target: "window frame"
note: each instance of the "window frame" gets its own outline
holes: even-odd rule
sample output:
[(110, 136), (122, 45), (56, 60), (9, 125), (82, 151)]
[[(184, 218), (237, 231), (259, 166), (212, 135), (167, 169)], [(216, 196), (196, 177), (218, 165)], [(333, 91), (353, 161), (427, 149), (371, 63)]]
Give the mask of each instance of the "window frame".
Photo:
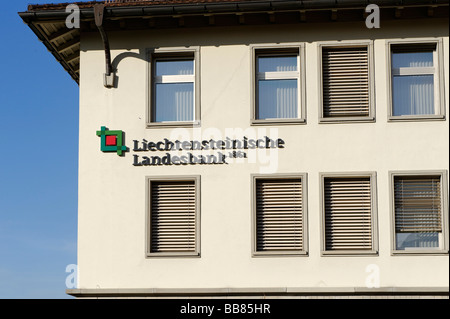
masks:
[[(300, 124), (306, 124), (306, 74), (305, 45), (302, 43), (287, 43), (285, 44), (270, 44), (266, 45), (254, 44), (250, 45), (251, 55), (251, 118), (251, 125), (277, 125)], [(298, 88), (297, 92), (298, 96), (297, 100), (298, 118), (289, 118), (257, 119), (258, 104), (258, 83), (257, 60), (257, 56), (287, 56), (297, 54), (298, 71), (284, 72), (287, 73), (297, 73)], [(293, 79), (292, 74), (288, 79)]]
[[(145, 236), (146, 240), (145, 247), (145, 254), (146, 258), (165, 257), (200, 257), (200, 232), (201, 220), (200, 222), (201, 200), (201, 179), (200, 175), (182, 175), (178, 176), (145, 176), (146, 185), (145, 189), (146, 195), (145, 220)], [(151, 184), (154, 182), (183, 182), (185, 181), (194, 182), (195, 186), (195, 225), (196, 229), (195, 240), (195, 252), (151, 252), (151, 208), (152, 204), (151, 191)]]
[[(389, 174), (390, 211), (391, 229), (391, 256), (403, 256), (412, 255), (416, 256), (421, 255), (444, 255), (449, 253), (449, 240), (448, 235), (449, 231), (448, 220), (448, 179), (446, 170), (425, 170), (421, 171), (390, 171)], [(396, 234), (395, 211), (395, 193), (394, 195), (395, 186), (394, 181), (395, 177), (412, 177), (410, 176), (422, 177), (433, 176), (440, 177), (441, 189), (440, 188), (441, 196), (442, 232), (442, 247), (437, 249), (422, 249), (400, 250), (396, 250)]]
[[(308, 186), (307, 173), (294, 173), (292, 174), (287, 173), (283, 174), (251, 174), (251, 203), (252, 207), (251, 210), (252, 214), (251, 219), (251, 233), (252, 257), (271, 257), (308, 256), (308, 199), (307, 192)], [(256, 202), (257, 198), (256, 184), (257, 180), (269, 180), (271, 179), (275, 180), (286, 179), (288, 180), (293, 179), (300, 179), (302, 184), (302, 232), (303, 230), (302, 243), (303, 249), (295, 251), (294, 250), (276, 251), (257, 251), (257, 220), (256, 216), (257, 212), (257, 206)]]
[[(320, 203), (321, 235), (321, 256), (378, 256), (379, 252), (378, 218), (377, 189), (377, 172), (353, 172), (331, 173), (320, 172), (319, 174), (320, 178)], [(372, 226), (371, 230), (372, 236), (372, 250), (349, 250), (335, 251), (326, 249), (326, 235), (325, 188), (325, 178), (369, 178), (371, 187), (371, 220)]]
[[(388, 103), (388, 122), (415, 121), (445, 120), (445, 87), (443, 47), (443, 42), (442, 38), (420, 38), (418, 39), (394, 39), (386, 40), (387, 81)], [(399, 45), (409, 45), (413, 46), (423, 44), (435, 44), (437, 49), (433, 53), (433, 64), (435, 69), (434, 76), (434, 100), (435, 114), (423, 115), (393, 115), (393, 83), (392, 79), (393, 75), (392, 66), (392, 46)]]
[[(147, 69), (147, 80), (146, 87), (147, 91), (146, 114), (146, 128), (186, 127), (199, 127), (201, 123), (201, 102), (200, 89), (201, 85), (200, 80), (200, 47), (176, 47), (174, 48), (155, 48), (147, 49), (147, 60), (148, 64)], [(163, 83), (157, 81), (155, 73), (156, 69), (154, 66), (156, 61), (171, 60), (190, 60), (192, 59), (194, 63), (194, 73), (193, 77), (194, 91), (193, 112), (194, 116), (193, 121), (177, 121), (155, 122), (154, 119), (154, 113), (156, 105), (155, 96), (156, 98), (156, 92), (155, 88), (157, 83)], [(187, 75), (174, 76), (168, 75), (167, 78), (171, 77), (173, 81), (176, 77), (184, 80), (188, 77), (192, 77), (192, 75)], [(184, 82), (188, 84), (192, 82)]]
[[(318, 63), (317, 61), (318, 69), (319, 105), (319, 124), (335, 123), (370, 122), (375, 122), (376, 118), (375, 101), (375, 79), (374, 56), (374, 46), (372, 40), (356, 40), (350, 41), (330, 41), (318, 42)], [(324, 117), (324, 102), (323, 95), (324, 91), (323, 82), (323, 48), (345, 48), (347, 47), (367, 47), (368, 61), (368, 85), (369, 93), (368, 91), (369, 99), (369, 115), (367, 116), (350, 117), (346, 116), (340, 117)]]

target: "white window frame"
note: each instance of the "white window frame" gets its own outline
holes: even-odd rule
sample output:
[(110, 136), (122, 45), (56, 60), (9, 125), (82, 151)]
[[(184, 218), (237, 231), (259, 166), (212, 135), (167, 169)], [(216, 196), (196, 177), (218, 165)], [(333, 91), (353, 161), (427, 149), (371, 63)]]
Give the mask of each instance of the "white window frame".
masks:
[[(252, 97), (251, 120), (251, 125), (271, 125), (294, 124), (302, 124), (306, 123), (306, 89), (305, 85), (306, 77), (305, 67), (306, 63), (305, 58), (305, 49), (303, 43), (288, 43), (284, 44), (276, 44), (262, 45), (254, 44), (250, 46), (251, 52), (251, 73), (252, 77), (251, 86)], [(297, 118), (284, 118), (262, 119), (257, 119), (258, 103), (258, 80), (284, 80), (286, 79), (295, 79), (298, 81), (297, 92), (297, 110), (298, 114)], [(257, 72), (257, 58), (261, 56), (274, 57), (291, 56), (297, 54), (297, 71), (275, 72)]]
[[(201, 110), (200, 103), (200, 47), (195, 47), (181, 48), (178, 47), (174, 48), (155, 48), (147, 50), (147, 59), (148, 63), (147, 74), (147, 101), (146, 124), (147, 128), (170, 127), (196, 127), (200, 126), (200, 114)], [(193, 112), (193, 121), (176, 121), (158, 122), (154, 121), (154, 113), (156, 105), (156, 84), (163, 83), (194, 83), (193, 103), (194, 107)], [(171, 61), (193, 60), (194, 66), (194, 75), (171, 75), (155, 76), (155, 65), (157, 61)]]
[[(441, 38), (421, 38), (419, 39), (392, 39), (386, 41), (386, 49), (387, 71), (388, 78), (386, 83), (388, 84), (387, 90), (389, 98), (388, 105), (388, 121), (412, 121), (441, 120), (445, 120), (444, 91), (445, 93), (444, 77), (443, 42)], [(393, 75), (434, 75), (434, 106), (435, 114), (423, 115), (407, 115), (397, 116), (393, 115)], [(423, 44), (436, 44), (436, 49), (433, 53), (433, 67), (409, 67), (393, 69), (392, 66), (392, 46), (398, 45), (406, 45), (410, 44), (411, 46)]]

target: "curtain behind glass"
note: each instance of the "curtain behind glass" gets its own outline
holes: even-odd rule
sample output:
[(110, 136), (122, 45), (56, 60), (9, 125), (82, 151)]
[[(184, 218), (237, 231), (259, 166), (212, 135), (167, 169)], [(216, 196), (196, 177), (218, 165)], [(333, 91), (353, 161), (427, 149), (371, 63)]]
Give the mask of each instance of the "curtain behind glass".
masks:
[(259, 80), (258, 109), (258, 119), (285, 118), (298, 118), (298, 89), (297, 80)]
[(193, 95), (194, 87), (194, 83), (165, 83), (163, 84), (156, 84), (156, 96), (155, 119), (156, 122), (176, 121), (194, 121), (194, 93)]
[[(271, 79), (269, 80), (258, 80), (258, 104), (257, 119), (294, 118), (298, 117), (298, 79)], [(297, 56), (260, 56), (257, 60), (257, 70), (258, 74), (263, 74), (267, 72), (272, 72), (277, 73), (298, 71)]]
[(439, 233), (435, 232), (430, 233), (396, 233), (396, 250), (404, 250), (410, 248), (439, 248)]
[[(156, 83), (155, 88), (155, 103), (154, 116), (156, 122), (187, 121), (194, 121), (194, 83), (190, 82), (180, 82), (176, 81), (175, 83)], [(155, 75), (163, 77), (165, 76), (194, 75), (194, 60), (162, 60), (160, 61), (156, 61)]]
[(431, 75), (417, 75), (413, 76), (394, 76), (393, 81), (393, 116), (406, 115), (422, 115), (435, 114), (434, 105), (434, 77)]
[[(434, 103), (434, 75), (406, 75), (402, 76), (398, 75), (393, 76), (393, 116), (410, 115), (426, 115), (435, 114)], [(433, 51), (427, 52), (396, 52), (392, 54), (392, 69), (401, 69), (416, 68), (416, 69), (433, 67)]]
[(392, 53), (392, 68), (413, 67), (433, 67), (433, 52), (408, 52), (404, 53)]
[(297, 71), (297, 56), (285, 56), (275, 57), (269, 56), (267, 57), (258, 57), (257, 72), (278, 72), (293, 71)]
[(190, 75), (194, 74), (194, 64), (193, 60), (169, 60), (165, 61), (164, 60), (160, 61), (156, 61), (156, 73), (155, 71), (156, 76), (171, 75)]

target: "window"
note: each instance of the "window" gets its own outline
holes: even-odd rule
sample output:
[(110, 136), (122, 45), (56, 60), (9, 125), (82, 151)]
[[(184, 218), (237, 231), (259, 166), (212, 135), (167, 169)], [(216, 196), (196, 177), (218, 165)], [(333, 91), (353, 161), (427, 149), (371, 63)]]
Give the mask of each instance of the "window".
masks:
[(304, 196), (306, 184), (306, 175), (299, 176), (267, 177), (255, 176), (253, 181), (254, 185), (254, 214), (253, 218), (254, 230), (254, 243), (253, 256), (278, 255), (306, 255), (306, 196)]
[(372, 108), (373, 104), (372, 100), (373, 96), (372, 64), (371, 57), (372, 44), (353, 44), (351, 45), (321, 45), (321, 55), (322, 97), (321, 122), (356, 121), (370, 121), (374, 119)]
[(330, 176), (322, 175), (323, 201), (322, 205), (324, 230), (322, 250), (324, 255), (331, 254), (340, 254), (344, 255), (359, 254), (373, 254), (377, 252), (376, 242), (375, 195), (375, 174), (371, 174), (354, 176)]
[(199, 106), (198, 89), (199, 85), (198, 72), (198, 60), (196, 51), (167, 52), (159, 50), (151, 53), (151, 77), (150, 100), (149, 121), (148, 126), (192, 126), (199, 123)]
[(395, 234), (394, 235), (394, 252), (399, 253), (429, 253), (444, 251), (444, 233), (445, 217), (444, 210), (443, 173), (422, 175), (404, 174), (399, 173), (397, 174), (392, 174), (393, 192), (393, 218)]
[(147, 256), (199, 256), (199, 177), (176, 179), (169, 178), (148, 179), (149, 212), (148, 225), (148, 239)]
[(391, 84), (391, 119), (409, 119), (442, 118), (442, 112), (440, 104), (440, 78), (438, 46), (437, 42), (431, 43), (390, 43), (390, 50)]
[(303, 69), (301, 47), (296, 46), (294, 47), (272, 48), (261, 48), (255, 47), (253, 52), (254, 58), (254, 88), (255, 96), (253, 120), (253, 124), (288, 123), (295, 123), (304, 122), (304, 96), (302, 79)]

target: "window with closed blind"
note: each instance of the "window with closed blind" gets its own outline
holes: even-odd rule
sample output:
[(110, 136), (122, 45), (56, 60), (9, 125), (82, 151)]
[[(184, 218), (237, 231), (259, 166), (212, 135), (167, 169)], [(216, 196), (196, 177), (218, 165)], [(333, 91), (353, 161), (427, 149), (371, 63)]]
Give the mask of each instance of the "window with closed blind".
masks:
[(374, 254), (378, 252), (377, 241), (376, 209), (375, 190), (375, 173), (368, 173), (366, 174), (334, 175), (322, 174), (322, 209), (323, 231), (322, 253), (325, 255), (330, 254), (350, 255), (359, 254)]
[(253, 224), (253, 256), (280, 255), (307, 255), (307, 217), (306, 210), (307, 206), (306, 201), (306, 173), (301, 175), (255, 176), (253, 178), (254, 199)]
[(391, 173), (392, 193), (393, 227), (394, 231), (393, 244), (393, 252), (398, 253), (433, 253), (447, 251), (445, 240), (447, 212), (445, 194), (444, 190), (446, 182), (444, 172), (431, 172), (422, 174), (408, 173)]
[(199, 185), (200, 177), (175, 178), (170, 177), (164, 178), (157, 178), (148, 178), (147, 186), (148, 188), (148, 223), (147, 256), (199, 256)]
[(374, 120), (373, 101), (374, 82), (372, 74), (372, 43), (366, 43), (330, 45), (326, 44), (320, 45), (321, 59), (321, 86), (322, 90), (321, 99), (322, 104), (320, 122), (327, 122), (350, 121), (370, 121)]
[(388, 61), (390, 77), (390, 99), (389, 120), (412, 120), (443, 119), (445, 110), (442, 102), (444, 89), (443, 84), (443, 72), (441, 51), (442, 41), (434, 39), (432, 40), (418, 40), (388, 41)]

